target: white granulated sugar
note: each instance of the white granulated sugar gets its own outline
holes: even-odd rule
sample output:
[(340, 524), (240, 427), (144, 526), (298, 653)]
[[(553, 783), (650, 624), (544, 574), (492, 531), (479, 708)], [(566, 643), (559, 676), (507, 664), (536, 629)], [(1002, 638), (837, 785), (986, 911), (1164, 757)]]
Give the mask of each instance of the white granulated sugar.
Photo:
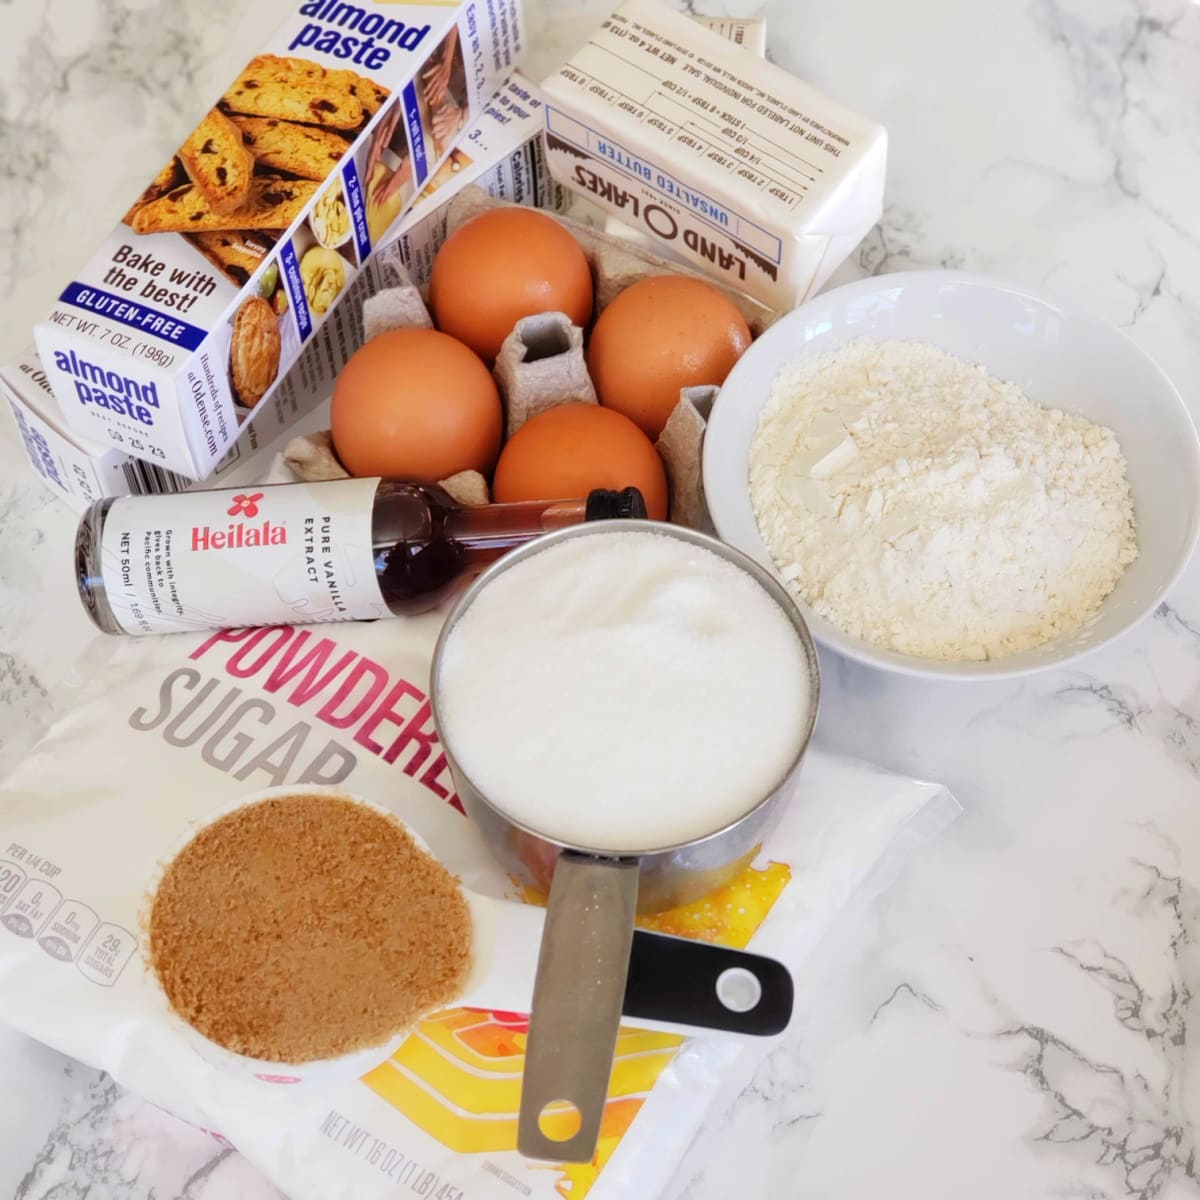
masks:
[(901, 653), (943, 660), (988, 660), (1017, 653), (1087, 625), (1138, 551), (1124, 456), (1111, 430), (1030, 400), (1017, 387), (926, 343), (856, 340), (830, 354), (804, 357), (780, 372), (760, 419), (750, 453), (750, 492), (760, 530), (785, 580), (815, 611), (852, 636)]
[(784, 611), (751, 577), (710, 551), (661, 534), (633, 531), (590, 534), (548, 547), (497, 576), (478, 596), (445, 640), (436, 685), (441, 732), (464, 772), (494, 804), (518, 822), (566, 843), (606, 851), (633, 851), (681, 843), (712, 832), (747, 812), (780, 781), (796, 754), (814, 699), (805, 650)]

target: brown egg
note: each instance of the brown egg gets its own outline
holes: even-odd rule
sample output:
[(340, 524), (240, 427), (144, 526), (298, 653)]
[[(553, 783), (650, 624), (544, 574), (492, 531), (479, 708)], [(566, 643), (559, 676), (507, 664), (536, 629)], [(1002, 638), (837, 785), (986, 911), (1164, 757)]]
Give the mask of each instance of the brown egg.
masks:
[(652, 440), (656, 438), (677, 403), (682, 386), (721, 384), (752, 339), (747, 323), (733, 302), (720, 290), (701, 280), (679, 276), (650, 276), (626, 288), (603, 310), (594, 327), (587, 353), (588, 367), (602, 405), (628, 415)]
[(378, 334), (354, 353), (336, 380), (332, 403), (332, 436), (335, 450), (346, 470), (356, 477), (372, 476), (432, 483), (471, 468), (487, 474), (495, 462), (502, 436), (503, 416), (499, 394), (490, 372), (471, 350), (446, 334), (427, 329), (407, 329)]
[(505, 443), (494, 475), (493, 496), (497, 502), (583, 498), (594, 488), (621, 489), (632, 486), (641, 490), (650, 519), (664, 520), (667, 514), (668, 492), (664, 466), (654, 446), (632, 421), (616, 412), (594, 404), (574, 403), (555, 407), (530, 419)]
[(573, 323), (582, 327), (589, 323), (594, 299), (590, 269), (580, 246), (568, 232), (552, 218), (529, 208), (509, 207), (491, 210), (467, 221), (448, 238), (435, 256), (430, 283), (430, 305), (436, 326), (465, 343), (490, 365), (518, 319), (536, 313), (558, 310), (567, 314)]

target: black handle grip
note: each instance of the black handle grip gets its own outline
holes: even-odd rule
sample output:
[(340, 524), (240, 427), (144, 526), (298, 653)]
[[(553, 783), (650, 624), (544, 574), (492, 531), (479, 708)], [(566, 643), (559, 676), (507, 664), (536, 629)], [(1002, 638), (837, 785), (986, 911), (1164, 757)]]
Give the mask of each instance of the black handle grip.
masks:
[(638, 930), (634, 933), (623, 1008), (625, 1018), (677, 1023), (719, 1031), (765, 1037), (781, 1033), (790, 1022), (794, 999), (794, 984), (787, 966), (771, 958), (688, 939)]

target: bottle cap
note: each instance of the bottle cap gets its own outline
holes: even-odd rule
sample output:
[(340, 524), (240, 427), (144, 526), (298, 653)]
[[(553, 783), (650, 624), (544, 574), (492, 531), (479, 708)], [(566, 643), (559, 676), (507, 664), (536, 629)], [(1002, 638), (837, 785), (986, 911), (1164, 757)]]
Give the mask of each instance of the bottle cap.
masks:
[(631, 486), (619, 491), (596, 489), (589, 493), (586, 504), (585, 517), (587, 521), (615, 519), (646, 519), (647, 513), (644, 499), (639, 489)]

